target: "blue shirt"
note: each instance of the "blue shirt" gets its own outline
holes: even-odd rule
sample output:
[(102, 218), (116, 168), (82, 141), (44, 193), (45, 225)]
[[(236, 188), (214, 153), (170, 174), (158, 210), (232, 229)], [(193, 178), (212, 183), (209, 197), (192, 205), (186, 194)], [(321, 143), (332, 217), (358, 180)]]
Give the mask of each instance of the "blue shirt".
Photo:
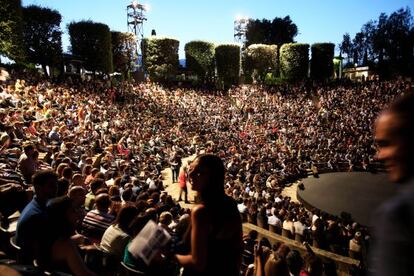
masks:
[(39, 256), (40, 248), (43, 239), (47, 229), (46, 210), (46, 203), (39, 202), (39, 201), (35, 195), (31, 202), (25, 207), (20, 216), (18, 222), (16, 232), (16, 241), (17, 245), (21, 247), (21, 255), (23, 264), (31, 264), (33, 260)]

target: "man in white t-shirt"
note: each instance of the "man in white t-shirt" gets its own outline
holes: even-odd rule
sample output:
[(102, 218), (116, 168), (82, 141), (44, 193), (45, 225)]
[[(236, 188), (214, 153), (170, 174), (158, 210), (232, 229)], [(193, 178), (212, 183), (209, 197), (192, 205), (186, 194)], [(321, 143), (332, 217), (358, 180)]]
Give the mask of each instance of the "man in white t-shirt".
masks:
[(280, 219), (276, 216), (275, 211), (276, 213), (276, 209), (274, 210), (273, 211), (272, 215), (268, 217), (268, 224), (271, 225), (282, 228), (282, 223)]

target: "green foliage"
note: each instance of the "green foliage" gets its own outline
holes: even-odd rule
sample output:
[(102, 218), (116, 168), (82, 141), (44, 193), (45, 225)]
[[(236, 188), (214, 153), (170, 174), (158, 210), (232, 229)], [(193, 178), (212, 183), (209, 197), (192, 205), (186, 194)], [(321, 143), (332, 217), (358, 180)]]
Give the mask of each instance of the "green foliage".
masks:
[(306, 78), (308, 73), (309, 55), (309, 44), (292, 43), (284, 44), (280, 49), (280, 63), (281, 77), (288, 80), (293, 81), (302, 80)]
[(188, 69), (196, 74), (198, 78), (205, 82), (208, 80), (211, 80), (214, 73), (214, 59), (215, 53), (214, 44), (209, 42), (203, 41), (192, 41), (185, 44), (186, 65)]
[(332, 43), (316, 43), (311, 46), (312, 59), (311, 60), (311, 78), (319, 80), (325, 80), (331, 78), (333, 74), (333, 62), (335, 45)]
[(281, 18), (276, 17), (271, 21), (267, 19), (262, 19), (250, 20), (247, 25), (246, 38), (246, 46), (253, 44), (275, 44), (279, 46), (286, 43), (290, 43), (294, 42), (294, 39), (298, 33), (298, 29), (295, 23), (293, 23), (289, 16), (285, 16), (287, 17)]
[(352, 42), (349, 33), (345, 33), (343, 36), (343, 40), (342, 41), (339, 45), (339, 47), (341, 55), (344, 54), (348, 55), (347, 56), (347, 59), (345, 63), (349, 63), (349, 60), (351, 56), (352, 50)]
[(373, 65), (377, 68), (378, 73), (383, 77), (390, 77), (393, 75), (414, 75), (414, 52), (413, 54), (414, 42), (413, 36), (414, 28), (414, 22), (409, 8), (405, 8), (396, 11), (389, 15), (381, 13), (376, 21), (370, 21), (363, 25), (360, 32), (357, 32), (352, 42), (348, 34), (344, 35), (344, 39), (341, 45), (341, 51), (347, 54), (347, 62), (344, 64)]
[(113, 72), (112, 54), (111, 45), (111, 34), (108, 26), (100, 23), (95, 23), (91, 21), (82, 21), (78, 22), (73, 22), (68, 25), (68, 28), (70, 37), (72, 54), (79, 56), (85, 61), (84, 65), (86, 69), (96, 72), (110, 73)]
[(22, 34), (22, 19), (21, 0), (0, 0), (0, 54), (4, 55), (13, 60), (19, 63), (24, 61), (25, 57)]
[(150, 76), (151, 80), (158, 81), (167, 81), (174, 78), (177, 72), (179, 63), (178, 57), (179, 41), (171, 38), (166, 38), (152, 37), (144, 39), (142, 47), (144, 63), (146, 69)]
[(228, 88), (232, 85), (238, 84), (240, 75), (240, 46), (235, 44), (224, 44), (218, 45), (215, 49), (215, 55), (217, 72), (219, 80), (224, 86), (224, 88)]
[(62, 46), (61, 37), (62, 33), (60, 28), (61, 16), (58, 11), (32, 5), (27, 7), (23, 8), (23, 35), (28, 61), (35, 64), (41, 64), (44, 69), (47, 65), (52, 66), (56, 66), (60, 64), (62, 57)]
[(275, 75), (271, 73), (267, 73), (265, 77), (264, 83), (267, 85), (279, 85), (286, 84), (287, 82), (286, 80), (280, 77), (276, 77)]
[(124, 77), (128, 76), (128, 73), (132, 71), (135, 67), (135, 62), (137, 59), (136, 42), (136, 38), (133, 33), (115, 32), (111, 32), (112, 46), (112, 53), (114, 70), (122, 73)]
[(243, 71), (247, 82), (251, 80), (253, 75), (258, 76), (255, 80), (261, 83), (265, 80), (266, 73), (272, 73), (276, 75), (278, 62), (278, 49), (277, 45), (252, 44), (243, 53), (242, 63), (243, 67)]

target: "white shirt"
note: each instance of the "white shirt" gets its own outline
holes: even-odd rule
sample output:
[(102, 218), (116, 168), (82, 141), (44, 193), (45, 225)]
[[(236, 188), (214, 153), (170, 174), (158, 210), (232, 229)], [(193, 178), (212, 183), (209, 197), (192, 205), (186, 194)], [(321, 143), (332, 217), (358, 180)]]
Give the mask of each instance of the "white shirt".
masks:
[(129, 235), (124, 232), (116, 225), (111, 225), (111, 226), (107, 228), (103, 235), (100, 245), (104, 250), (116, 256), (120, 259), (123, 257), (125, 247), (130, 239)]
[(304, 231), (306, 228), (306, 226), (299, 221), (297, 221), (293, 223), (294, 228), (295, 232), (296, 233), (300, 235), (303, 235)]
[(281, 226), (281, 224), (282, 224), (280, 219), (274, 215), (270, 216), (268, 218), (268, 224), (270, 225), (277, 226)]
[(296, 233), (294, 231), (293, 221), (286, 221), (286, 219), (283, 223), (283, 229), (287, 230), (291, 232), (292, 234)]
[(247, 207), (248, 206), (244, 205), (244, 203), (241, 203), (237, 205), (237, 207), (240, 213), (246, 213), (247, 211)]

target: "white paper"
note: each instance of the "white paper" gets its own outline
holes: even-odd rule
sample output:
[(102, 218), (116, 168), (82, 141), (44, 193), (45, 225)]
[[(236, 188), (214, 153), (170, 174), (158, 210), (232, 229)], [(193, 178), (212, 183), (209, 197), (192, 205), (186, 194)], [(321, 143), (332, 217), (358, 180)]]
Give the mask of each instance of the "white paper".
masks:
[(157, 253), (159, 249), (166, 245), (171, 238), (170, 234), (164, 229), (151, 220), (150, 220), (134, 239), (133, 239), (128, 248), (128, 251), (136, 258), (140, 258), (148, 265)]

